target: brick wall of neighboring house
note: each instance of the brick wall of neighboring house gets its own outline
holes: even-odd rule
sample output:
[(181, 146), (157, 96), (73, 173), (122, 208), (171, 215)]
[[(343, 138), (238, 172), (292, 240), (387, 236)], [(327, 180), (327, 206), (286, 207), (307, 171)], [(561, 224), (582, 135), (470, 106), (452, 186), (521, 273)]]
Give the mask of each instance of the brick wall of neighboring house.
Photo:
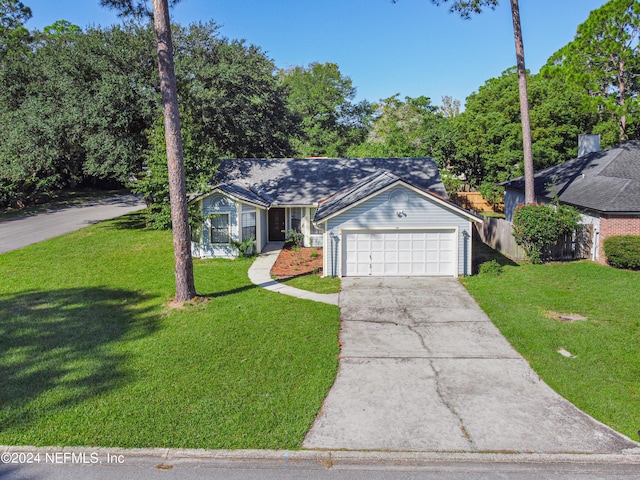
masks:
[(603, 242), (605, 238), (616, 235), (640, 235), (640, 215), (607, 215), (603, 214), (600, 219), (599, 256), (599, 262), (606, 265), (606, 259), (603, 247)]

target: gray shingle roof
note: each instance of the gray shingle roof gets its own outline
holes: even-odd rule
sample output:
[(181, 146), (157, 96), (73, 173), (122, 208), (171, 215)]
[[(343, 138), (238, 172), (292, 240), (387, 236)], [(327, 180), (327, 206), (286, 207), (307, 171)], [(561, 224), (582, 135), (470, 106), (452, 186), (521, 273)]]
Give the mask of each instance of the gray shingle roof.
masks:
[(246, 201), (246, 202), (264, 207), (268, 207), (272, 201), (265, 196), (263, 196), (252, 190), (249, 186), (239, 182), (229, 182), (217, 186), (218, 189), (237, 199)]
[[(609, 149), (589, 154), (537, 172), (534, 177), (535, 195), (552, 198), (557, 194), (561, 202), (605, 213), (623, 213), (640, 212), (640, 141), (631, 141)], [(507, 188), (524, 192), (524, 176), (502, 184)]]
[[(238, 159), (222, 161), (211, 184), (217, 188), (231, 184), (236, 188), (242, 186), (271, 205), (312, 205), (344, 189), (351, 187), (365, 178), (384, 170), (423, 190), (429, 190), (442, 197), (448, 198), (435, 162), (432, 158), (351, 159), (341, 158), (312, 158), (308, 159)], [(235, 195), (241, 195), (236, 189)]]

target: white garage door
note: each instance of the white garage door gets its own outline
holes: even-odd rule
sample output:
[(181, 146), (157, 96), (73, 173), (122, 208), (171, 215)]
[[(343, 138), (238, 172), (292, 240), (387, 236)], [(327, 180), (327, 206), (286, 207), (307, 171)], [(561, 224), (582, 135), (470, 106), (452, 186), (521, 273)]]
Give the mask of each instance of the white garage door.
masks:
[(343, 232), (343, 276), (455, 276), (456, 254), (457, 250), (455, 230), (448, 229), (423, 231), (369, 231)]

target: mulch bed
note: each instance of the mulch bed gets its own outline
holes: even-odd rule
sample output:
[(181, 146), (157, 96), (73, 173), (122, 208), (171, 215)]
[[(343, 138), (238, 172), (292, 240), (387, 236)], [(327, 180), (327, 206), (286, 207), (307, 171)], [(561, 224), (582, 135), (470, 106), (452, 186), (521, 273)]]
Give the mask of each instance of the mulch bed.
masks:
[(306, 247), (294, 248), (287, 244), (282, 250), (271, 270), (271, 275), (279, 279), (284, 279), (312, 273), (322, 274), (323, 259), (322, 252), (322, 248), (310, 247)]

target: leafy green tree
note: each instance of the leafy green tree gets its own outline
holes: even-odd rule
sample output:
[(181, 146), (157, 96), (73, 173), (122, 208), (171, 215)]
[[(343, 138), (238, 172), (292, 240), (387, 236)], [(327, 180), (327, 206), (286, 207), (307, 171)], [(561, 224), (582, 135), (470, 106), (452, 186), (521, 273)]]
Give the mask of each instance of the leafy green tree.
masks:
[[(180, 110), (184, 157), (186, 186), (188, 192), (204, 193), (220, 158), (242, 158), (291, 156), (294, 152), (287, 135), (299, 128), (286, 106), (286, 90), (279, 85), (274, 74), (274, 64), (256, 47), (218, 37), (216, 24), (192, 24), (187, 28), (175, 26), (176, 72), (181, 103)], [(171, 228), (165, 139), (161, 124), (157, 123), (147, 131), (149, 147), (144, 156), (144, 167), (130, 184), (134, 191), (143, 195), (149, 205), (146, 223), (155, 228)], [(196, 217), (192, 227), (201, 219)]]
[(397, 93), (390, 97), (382, 100), (377, 106), (377, 115), (371, 127), (366, 141), (349, 151), (350, 156), (371, 157), (398, 157), (433, 156), (442, 166), (446, 166), (447, 156), (445, 152), (449, 146), (446, 128), (447, 121), (428, 97), (422, 96), (416, 98), (406, 97), (402, 101)]
[(157, 102), (151, 84), (151, 30), (131, 24), (106, 29), (92, 28), (85, 32), (67, 22), (57, 22), (42, 32), (34, 32), (33, 53), (19, 61), (8, 61), (0, 72), (0, 123), (5, 134), (0, 149), (0, 179), (10, 193), (6, 193), (5, 202), (27, 202), (32, 198), (63, 188), (116, 181), (122, 183), (141, 167), (141, 152), (146, 146), (145, 131), (151, 123)]
[(182, 107), (183, 127), (188, 130), (193, 146), (188, 155), (202, 159), (273, 157), (291, 156), (294, 151), (289, 137), (301, 131), (295, 117), (287, 107), (287, 92), (274, 75), (275, 65), (259, 48), (241, 41), (231, 41), (218, 35), (216, 25), (212, 22), (204, 24), (193, 24), (186, 28), (175, 26), (176, 74), (179, 79), (178, 88)]
[[(523, 174), (522, 145), (518, 99), (517, 75), (513, 68), (504, 72), (500, 77), (489, 79), (474, 93), (467, 98), (465, 111), (453, 119), (453, 125), (457, 132), (456, 155), (451, 164), (453, 171), (464, 176), (470, 183), (477, 186), (485, 181), (500, 182)], [(530, 109), (535, 169), (541, 169), (564, 161), (577, 155), (577, 136), (592, 129), (598, 118), (584, 108), (576, 89), (569, 88), (557, 79), (549, 79), (541, 75), (529, 76)]]
[[(520, 120), (522, 132), (522, 145), (525, 182), (525, 203), (534, 203), (534, 171), (529, 109), (527, 87), (527, 79), (523, 41), (518, 0), (510, 0), (512, 15), (518, 77), (518, 84), (520, 111)], [(450, 4), (450, 11), (459, 13), (461, 17), (467, 19), (474, 13), (481, 13), (484, 7), (494, 9), (498, 4), (499, 0), (431, 0), (435, 5)]]
[[(172, 225), (171, 206), (169, 200), (168, 165), (166, 159), (166, 143), (164, 126), (162, 117), (158, 117), (151, 128), (146, 132), (149, 146), (143, 153), (144, 168), (136, 174), (129, 184), (132, 192), (141, 195), (147, 204), (147, 208), (144, 212), (147, 227), (154, 229), (170, 229)], [(189, 130), (183, 128), (182, 135), (185, 154), (185, 179), (188, 192), (205, 192), (212, 174), (215, 170), (215, 161), (209, 158), (207, 162), (198, 161), (199, 157), (190, 153), (198, 150), (194, 145), (189, 134)], [(189, 219), (192, 232), (201, 227), (202, 218), (196, 204), (189, 204)]]
[(350, 78), (342, 75), (336, 63), (313, 63), (306, 67), (299, 66), (286, 70), (281, 70), (279, 74), (281, 84), (289, 90), (288, 108), (301, 119), (302, 135), (292, 140), (297, 153), (303, 156), (343, 156), (348, 148), (361, 142), (365, 137), (369, 120), (373, 109), (367, 101), (353, 103), (356, 93)]
[[(603, 133), (603, 143), (609, 145), (630, 139), (636, 133), (640, 104), (638, 98), (640, 87), (637, 76), (640, 69), (640, 53), (638, 40), (640, 33), (640, 4), (635, 0), (611, 0), (591, 13), (587, 20), (578, 27), (574, 40), (554, 54), (549, 60), (545, 69), (545, 75), (561, 78), (566, 82), (577, 86), (584, 92), (592, 110), (600, 112), (601, 123), (596, 133)], [(618, 133), (612, 136), (608, 128), (612, 123), (617, 124)]]
[(30, 35), (28, 30), (24, 27), (24, 23), (31, 18), (32, 14), (31, 9), (18, 0), (0, 0), (0, 62), (4, 61), (6, 57), (16, 56), (19, 57), (27, 53), (27, 47), (30, 40)]

